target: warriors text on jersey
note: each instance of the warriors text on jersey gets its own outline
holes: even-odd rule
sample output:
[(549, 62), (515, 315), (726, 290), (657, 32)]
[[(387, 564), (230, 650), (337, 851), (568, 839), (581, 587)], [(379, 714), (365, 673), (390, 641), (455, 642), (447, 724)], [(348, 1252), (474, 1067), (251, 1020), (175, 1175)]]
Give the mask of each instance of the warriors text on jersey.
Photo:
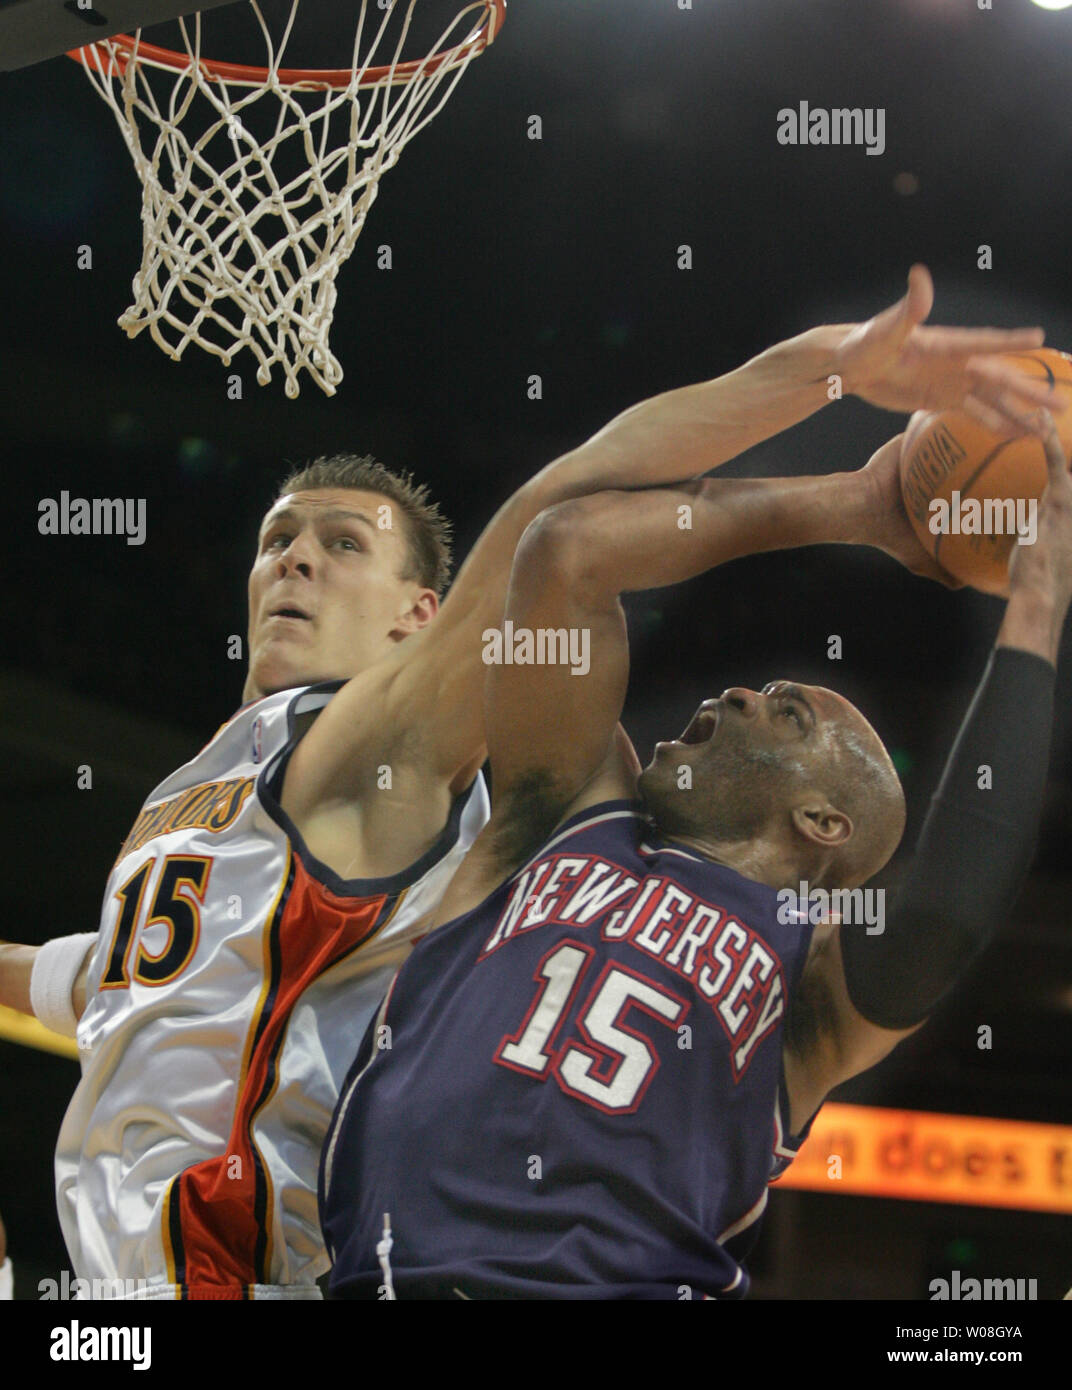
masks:
[(313, 858), (277, 802), (297, 719), (324, 707), (338, 684), (271, 695), (239, 711), (198, 755), (153, 791), (124, 845), (107, 884), (99, 939), (91, 959), (88, 1002), (77, 1033), (84, 1074), (63, 1122), (57, 1153), (57, 1193), (62, 1230), (79, 1279), (132, 1281), (156, 1297), (318, 1296), (315, 1280), (327, 1268), (316, 1209), (316, 1174), (322, 1140), (345, 1072), (419, 919), (438, 901), (461, 856), (488, 817), (482, 780), (456, 803), (439, 840), (409, 870), (385, 879), (343, 881)]
[[(651, 836), (635, 803), (609, 802), (574, 816), (529, 863), (476, 908), (423, 940), (399, 972), (340, 1098), (321, 1173), (321, 1204), (336, 1294), (383, 1298), (389, 1278), (399, 1297), (741, 1297), (748, 1283), (739, 1261), (756, 1234), (770, 1182), (794, 1156), (801, 1137), (790, 1139), (781, 1055), (786, 1009), (807, 957), (811, 926), (779, 923), (777, 891)], [(393, 1246), (382, 1266), (376, 1250), (389, 1214)]]

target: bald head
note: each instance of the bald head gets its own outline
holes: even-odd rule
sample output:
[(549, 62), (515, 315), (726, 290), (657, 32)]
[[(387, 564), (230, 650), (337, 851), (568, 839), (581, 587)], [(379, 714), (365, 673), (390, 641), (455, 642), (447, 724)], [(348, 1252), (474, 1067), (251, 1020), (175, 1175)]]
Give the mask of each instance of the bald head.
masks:
[(856, 707), (835, 692), (813, 686), (816, 706), (825, 713), (831, 732), (829, 773), (818, 781), (826, 783), (830, 800), (852, 820), (853, 833), (835, 852), (829, 875), (834, 881), (816, 886), (853, 887), (870, 879), (888, 862), (901, 840), (905, 823), (905, 805), (903, 791), (891, 757), (876, 732)]

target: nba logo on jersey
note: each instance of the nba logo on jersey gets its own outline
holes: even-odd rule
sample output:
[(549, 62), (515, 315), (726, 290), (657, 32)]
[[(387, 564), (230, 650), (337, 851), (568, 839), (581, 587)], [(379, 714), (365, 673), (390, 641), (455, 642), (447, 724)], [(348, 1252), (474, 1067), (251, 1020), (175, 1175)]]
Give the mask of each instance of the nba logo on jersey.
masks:
[(262, 717), (258, 716), (253, 723), (251, 733), (252, 760), (254, 764), (258, 764), (262, 761), (263, 750), (262, 745), (263, 723)]

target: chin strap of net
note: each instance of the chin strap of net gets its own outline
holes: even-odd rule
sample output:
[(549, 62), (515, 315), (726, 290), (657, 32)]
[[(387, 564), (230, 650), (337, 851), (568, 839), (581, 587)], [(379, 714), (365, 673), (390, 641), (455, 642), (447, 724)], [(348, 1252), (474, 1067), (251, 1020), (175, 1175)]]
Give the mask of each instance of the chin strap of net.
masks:
[[(297, 398), (302, 369), (330, 396), (343, 378), (342, 367), (329, 348), (338, 270), (353, 250), (384, 173), (394, 165), (407, 142), (439, 113), (471, 60), (490, 42), (502, 7), (493, 0), (478, 0), (457, 13), (428, 57), (414, 63), (401, 57), (417, 0), (394, 0), (381, 16), (374, 0), (362, 0), (350, 71), (331, 75), (341, 86), (296, 79), (281, 66), (301, 0), (292, 0), (285, 31), (275, 45), (256, 0), (250, 0), (270, 54), (266, 73), (213, 74), (201, 61), (201, 15), (180, 23), (189, 61), (180, 70), (159, 61), (137, 32), (128, 48), (112, 39), (79, 50), (90, 80), (115, 114), (142, 183), (143, 259), (133, 283), (134, 301), (118, 321), (131, 338), (147, 327), (155, 343), (177, 361), (191, 342), (229, 363), (245, 347), (258, 359), (257, 381), (266, 386), (276, 365), (283, 371), (286, 395)], [(368, 9), (375, 32), (363, 47)]]

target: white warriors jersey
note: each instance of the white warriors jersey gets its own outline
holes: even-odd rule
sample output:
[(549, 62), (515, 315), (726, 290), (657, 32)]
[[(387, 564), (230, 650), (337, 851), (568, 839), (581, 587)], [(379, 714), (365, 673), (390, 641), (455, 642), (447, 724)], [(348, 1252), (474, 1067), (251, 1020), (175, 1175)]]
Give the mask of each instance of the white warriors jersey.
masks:
[(196, 757), (154, 789), (123, 846), (107, 884), (100, 933), (90, 961), (88, 1003), (77, 1032), (83, 1074), (59, 1133), (56, 1167), (60, 1222), (77, 1278), (112, 1282), (132, 1296), (229, 1299), (319, 1296), (315, 1281), (328, 1267), (317, 1215), (317, 1175), (321, 1146), (346, 1072), (421, 917), (437, 903), (457, 864), (489, 816), (483, 779), (457, 800), (437, 842), (407, 871), (381, 879), (343, 881), (312, 857), (277, 801), (298, 716), (321, 709), (342, 683), (271, 695), (239, 711)]

